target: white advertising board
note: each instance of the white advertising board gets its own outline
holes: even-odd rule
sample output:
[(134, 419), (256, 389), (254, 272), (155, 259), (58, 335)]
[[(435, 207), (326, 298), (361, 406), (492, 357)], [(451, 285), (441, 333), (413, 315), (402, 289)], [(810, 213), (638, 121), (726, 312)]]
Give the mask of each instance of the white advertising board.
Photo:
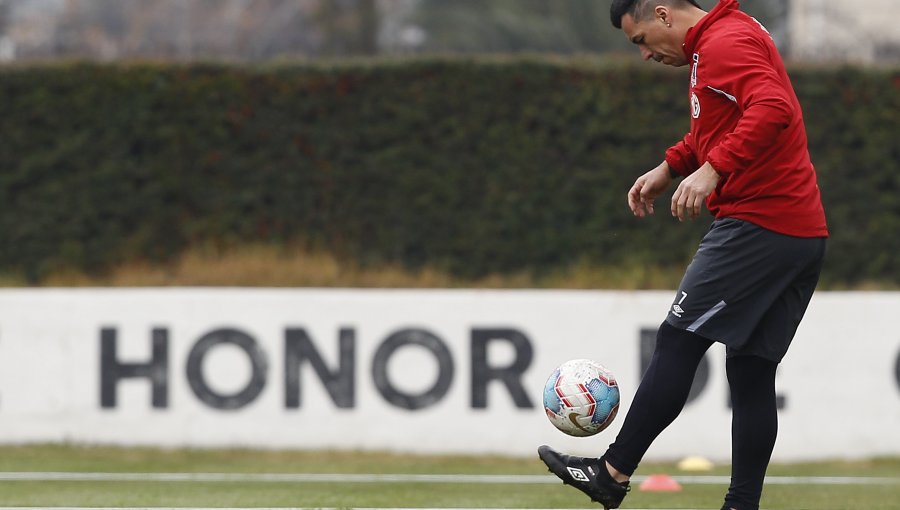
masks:
[[(599, 454), (613, 441), (637, 386), (657, 329), (675, 294), (670, 292), (399, 290), (187, 289), (56, 289), (0, 291), (0, 443), (53, 442), (164, 446), (382, 450), (428, 453), (490, 453), (531, 456), (539, 444), (550, 444), (570, 451)], [(774, 458), (784, 460), (900, 455), (900, 332), (892, 328), (900, 305), (900, 293), (817, 293), (778, 374), (780, 430)], [(622, 408), (614, 426), (591, 439), (569, 438), (552, 428), (541, 406), (542, 388), (553, 367), (571, 358), (595, 358), (615, 373), (622, 391)], [(702, 365), (694, 394), (680, 417), (652, 446), (647, 459), (674, 459), (690, 454), (726, 461), (730, 454), (730, 416), (723, 347), (715, 345)]]

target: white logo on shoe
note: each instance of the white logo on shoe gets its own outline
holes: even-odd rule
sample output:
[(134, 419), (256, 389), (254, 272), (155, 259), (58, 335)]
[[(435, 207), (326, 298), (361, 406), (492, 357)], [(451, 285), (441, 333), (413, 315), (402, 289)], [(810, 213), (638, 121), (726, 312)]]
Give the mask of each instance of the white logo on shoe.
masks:
[(575, 480), (583, 482), (587, 482), (591, 479), (580, 469), (570, 467), (566, 467), (569, 473)]

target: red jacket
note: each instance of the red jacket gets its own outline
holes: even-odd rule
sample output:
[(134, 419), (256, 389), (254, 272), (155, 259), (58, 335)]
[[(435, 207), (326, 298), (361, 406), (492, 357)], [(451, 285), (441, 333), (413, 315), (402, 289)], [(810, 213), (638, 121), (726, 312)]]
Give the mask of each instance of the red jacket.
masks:
[(815, 171), (810, 159), (801, 108), (781, 58), (769, 34), (756, 20), (740, 11), (737, 0), (723, 0), (687, 32), (683, 50), (692, 66), (689, 96), (692, 116), (691, 129), (684, 139), (666, 152), (666, 160), (674, 171), (686, 177), (707, 161), (723, 176), (716, 189), (707, 199), (707, 207), (716, 218), (729, 217), (742, 219), (776, 232), (799, 237), (825, 237), (828, 233)]

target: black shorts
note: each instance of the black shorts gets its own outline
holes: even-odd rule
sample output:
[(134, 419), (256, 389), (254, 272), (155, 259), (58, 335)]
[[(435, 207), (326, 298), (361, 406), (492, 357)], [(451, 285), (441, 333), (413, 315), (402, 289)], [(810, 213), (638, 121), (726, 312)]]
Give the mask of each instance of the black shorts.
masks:
[(753, 355), (780, 363), (786, 353), (816, 287), (823, 263), (826, 242), (825, 238), (802, 238), (779, 234), (742, 220), (727, 218), (714, 221), (686, 271), (666, 320), (671, 326), (696, 333), (710, 340), (726, 344), (727, 356)]

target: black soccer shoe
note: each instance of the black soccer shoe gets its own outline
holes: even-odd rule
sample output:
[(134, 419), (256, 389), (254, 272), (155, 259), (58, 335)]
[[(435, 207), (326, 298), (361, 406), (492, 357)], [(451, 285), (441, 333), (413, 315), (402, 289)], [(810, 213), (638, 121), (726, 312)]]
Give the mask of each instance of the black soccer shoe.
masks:
[(606, 510), (618, 508), (626, 495), (630, 490), (629, 482), (620, 483), (613, 479), (606, 467), (604, 459), (576, 457), (562, 454), (545, 445), (538, 448), (539, 457), (548, 466), (549, 470), (562, 480), (564, 484), (572, 486), (588, 495), (594, 501), (603, 505)]

